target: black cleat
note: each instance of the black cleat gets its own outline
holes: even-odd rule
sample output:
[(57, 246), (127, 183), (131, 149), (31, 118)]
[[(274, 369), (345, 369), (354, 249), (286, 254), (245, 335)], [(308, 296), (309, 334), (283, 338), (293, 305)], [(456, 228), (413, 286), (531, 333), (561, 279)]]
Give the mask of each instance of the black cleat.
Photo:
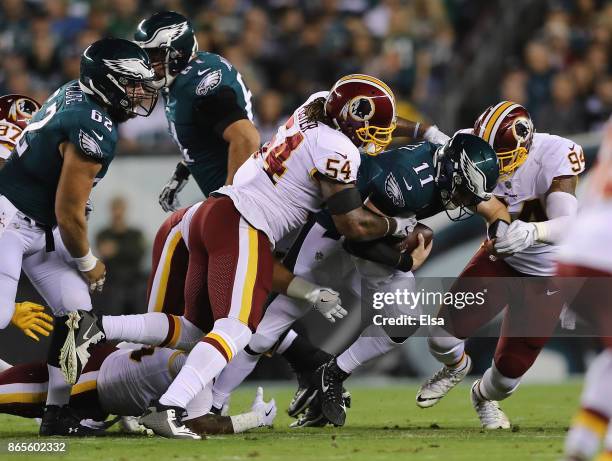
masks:
[(182, 417), (185, 412), (183, 408), (163, 405), (156, 401), (150, 403), (148, 408), (144, 415), (140, 417), (140, 424), (151, 430), (156, 434), (165, 438), (188, 439), (200, 440), (202, 437), (185, 426), (182, 421)]
[(81, 419), (66, 405), (61, 407), (56, 405), (49, 405), (45, 407), (39, 431), (39, 435), (44, 436), (68, 436), (75, 437), (98, 436), (104, 434), (104, 430), (92, 428), (81, 424)]
[(346, 418), (346, 404), (343, 395), (343, 381), (347, 379), (349, 374), (341, 370), (338, 366), (334, 357), (331, 360), (317, 369), (316, 376), (316, 387), (321, 401), (322, 413), (330, 422), (336, 426), (343, 426)]
[(68, 384), (75, 384), (88, 361), (90, 356), (89, 347), (105, 339), (105, 334), (102, 327), (101, 321), (94, 313), (80, 310), (68, 314), (66, 324), (68, 327), (68, 333), (64, 343), (60, 351), (60, 368), (65, 379)]
[(311, 403), (318, 393), (317, 387), (313, 385), (315, 381), (313, 380), (316, 376), (316, 372), (308, 373), (297, 373), (298, 387), (288, 407), (287, 412), (290, 417), (297, 418)]

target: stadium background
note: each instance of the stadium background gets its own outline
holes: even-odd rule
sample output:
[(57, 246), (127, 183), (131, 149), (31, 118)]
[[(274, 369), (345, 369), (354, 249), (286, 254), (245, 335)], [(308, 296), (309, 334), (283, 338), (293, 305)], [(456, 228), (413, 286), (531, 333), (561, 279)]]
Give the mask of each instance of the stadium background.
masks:
[[(15, 93), (28, 94), (41, 102), (63, 82), (78, 77), (80, 54), (89, 43), (108, 35), (129, 38), (139, 21), (156, 10), (175, 9), (192, 18), (201, 50), (215, 51), (229, 59), (242, 74), (253, 95), (256, 124), (265, 142), (288, 113), (312, 92), (328, 88), (342, 73), (363, 72), (379, 76), (391, 85), (399, 102), (399, 114), (410, 119), (432, 121), (447, 133), (472, 125), (476, 117), (489, 105), (501, 99), (511, 99), (528, 107), (538, 131), (567, 135), (584, 146), (589, 166), (597, 149), (601, 125), (612, 112), (612, 2), (591, 0), (513, 0), (511, 8), (505, 0), (215, 0), (204, 1), (72, 0), (3, 0), (0, 5), (0, 94)], [(94, 298), (95, 307), (109, 313), (131, 313), (143, 310), (151, 240), (164, 215), (157, 203), (157, 196), (179, 157), (168, 131), (160, 103), (150, 118), (133, 120), (122, 126), (119, 151), (108, 176), (93, 193), (95, 211), (90, 222), (91, 238), (110, 271), (104, 294)], [(434, 253), (419, 275), (434, 276), (456, 276), (477, 246), (484, 229), (478, 219), (452, 226), (444, 216), (428, 222), (436, 231)], [(584, 372), (585, 363), (595, 352), (593, 340), (553, 340), (530, 373), (531, 379), (561, 380), (569, 373)], [(424, 338), (414, 338), (403, 347), (361, 371), (370, 377), (424, 375), (438, 366), (426, 352)], [(337, 352), (357, 334), (359, 326), (358, 306), (352, 306), (354, 314), (331, 329), (315, 312), (301, 324), (318, 343), (331, 352)], [(35, 345), (12, 327), (0, 334), (0, 357), (14, 363), (44, 357), (45, 345)], [(470, 345), (478, 373), (489, 364), (495, 338), (479, 338)], [(266, 379), (288, 377), (290, 373), (280, 359), (262, 361), (254, 376)], [(199, 200), (193, 180), (180, 197), (185, 205)], [(39, 299), (25, 281), (20, 288), (18, 300)]]

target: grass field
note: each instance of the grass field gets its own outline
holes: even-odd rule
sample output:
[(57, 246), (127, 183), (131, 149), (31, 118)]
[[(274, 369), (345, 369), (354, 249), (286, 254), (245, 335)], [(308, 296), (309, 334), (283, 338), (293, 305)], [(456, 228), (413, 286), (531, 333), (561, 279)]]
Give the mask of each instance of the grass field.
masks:
[[(416, 386), (410, 385), (379, 388), (352, 386), (353, 408), (349, 410), (347, 425), (342, 428), (307, 429), (295, 430), (287, 427), (291, 420), (284, 411), (293, 389), (282, 387), (268, 387), (265, 398), (274, 397), (280, 406), (274, 429), (259, 429), (246, 434), (231, 436), (215, 436), (202, 441), (183, 441), (121, 436), (117, 433), (107, 437), (92, 439), (70, 439), (68, 452), (63, 459), (92, 461), (119, 460), (123, 461), (150, 460), (208, 460), (223, 461), (256, 460), (267, 461), (336, 460), (365, 461), (388, 460), (463, 460), (467, 461), (490, 460), (558, 460), (562, 452), (563, 441), (569, 421), (576, 408), (581, 385), (576, 382), (562, 385), (524, 385), (503, 406), (515, 426), (512, 431), (482, 432), (469, 401), (469, 386), (459, 387), (437, 406), (427, 410), (418, 409), (414, 403)], [(6, 454), (6, 441), (31, 440), (37, 429), (34, 421), (0, 414), (0, 459), (26, 460), (34, 457), (23, 454)], [(232, 411), (242, 411), (249, 407), (255, 386), (246, 386), (232, 398)], [(50, 459), (48, 454), (37, 457)]]

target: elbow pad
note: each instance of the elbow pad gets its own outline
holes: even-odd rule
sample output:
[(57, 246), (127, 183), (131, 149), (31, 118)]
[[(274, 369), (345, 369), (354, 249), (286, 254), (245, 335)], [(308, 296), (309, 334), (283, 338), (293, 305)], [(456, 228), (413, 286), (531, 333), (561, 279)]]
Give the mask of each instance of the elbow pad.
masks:
[(326, 207), (332, 215), (342, 215), (359, 208), (363, 205), (363, 202), (359, 190), (355, 187), (349, 187), (341, 190), (330, 197), (327, 201)]

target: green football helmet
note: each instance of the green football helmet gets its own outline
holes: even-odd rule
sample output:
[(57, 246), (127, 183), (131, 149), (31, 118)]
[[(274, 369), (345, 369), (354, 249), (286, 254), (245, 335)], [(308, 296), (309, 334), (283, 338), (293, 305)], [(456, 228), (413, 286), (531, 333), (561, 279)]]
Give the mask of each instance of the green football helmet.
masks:
[[(479, 202), (490, 200), (499, 176), (499, 169), (497, 156), (494, 150), (487, 142), (475, 135), (464, 133), (457, 133), (443, 145), (438, 148), (434, 155), (434, 165), (436, 169), (435, 181), (440, 192), (440, 197), (450, 219), (456, 221), (470, 217)], [(457, 214), (449, 214), (449, 210), (459, 210)]]
[[(156, 70), (156, 86), (160, 88), (169, 86), (176, 76), (180, 72), (187, 66), (190, 59), (198, 50), (198, 46), (193, 27), (186, 17), (173, 11), (157, 12), (149, 18), (140, 22), (134, 36), (135, 43), (145, 49), (149, 55), (152, 63)], [(163, 67), (163, 71), (157, 69)]]
[(102, 104), (108, 107), (110, 115), (121, 120), (137, 116), (148, 116), (154, 108), (159, 91), (153, 87), (154, 75), (147, 53), (137, 45), (127, 40), (111, 38), (106, 38), (95, 42), (84, 51), (81, 59), (79, 85), (84, 92), (92, 96)]

